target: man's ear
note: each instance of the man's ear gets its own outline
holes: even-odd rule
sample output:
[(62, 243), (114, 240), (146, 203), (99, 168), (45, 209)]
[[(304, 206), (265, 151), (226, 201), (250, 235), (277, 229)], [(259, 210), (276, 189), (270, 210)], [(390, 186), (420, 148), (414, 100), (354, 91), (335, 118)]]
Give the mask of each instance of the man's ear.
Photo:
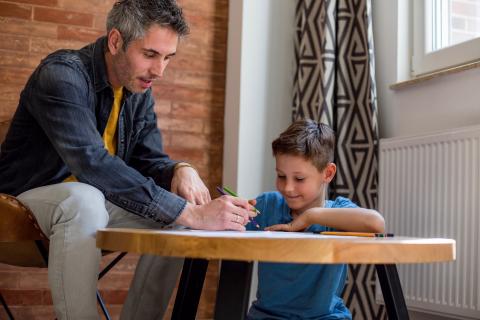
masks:
[(122, 48), (123, 43), (123, 39), (119, 31), (115, 28), (114, 28), (109, 32), (108, 37), (108, 47), (109, 51), (112, 55), (116, 55)]
[(331, 181), (334, 177), (336, 173), (336, 165), (333, 163), (328, 163), (325, 169), (324, 170), (324, 178), (325, 182), (330, 183)]

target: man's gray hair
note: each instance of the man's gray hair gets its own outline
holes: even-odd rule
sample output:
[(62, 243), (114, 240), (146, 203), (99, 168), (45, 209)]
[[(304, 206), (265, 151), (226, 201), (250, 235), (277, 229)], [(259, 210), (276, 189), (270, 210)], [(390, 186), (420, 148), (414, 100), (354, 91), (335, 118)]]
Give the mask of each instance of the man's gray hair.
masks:
[(171, 28), (174, 31), (181, 37), (189, 34), (189, 27), (183, 15), (182, 10), (177, 4), (175, 0), (122, 0), (115, 3), (108, 15), (107, 20), (107, 30), (108, 34), (114, 28), (118, 30), (122, 36), (123, 42), (123, 49), (125, 50), (130, 42), (143, 37), (146, 30), (154, 24)]

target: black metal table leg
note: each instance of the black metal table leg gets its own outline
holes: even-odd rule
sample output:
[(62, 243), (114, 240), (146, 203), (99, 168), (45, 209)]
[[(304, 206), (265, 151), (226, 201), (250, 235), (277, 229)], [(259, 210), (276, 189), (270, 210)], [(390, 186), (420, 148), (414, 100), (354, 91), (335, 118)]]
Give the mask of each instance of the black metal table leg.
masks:
[(180, 281), (172, 314), (172, 319), (184, 320), (185, 319), (195, 319), (203, 285), (208, 265), (208, 260), (186, 258), (184, 262), (182, 273)]
[(400, 281), (397, 270), (396, 265), (392, 264), (388, 264), (384, 265), (375, 265), (377, 273), (381, 287), (386, 308), (389, 320), (409, 320), (408, 310), (405, 301)]
[(245, 318), (247, 312), (252, 272), (253, 266), (253, 262), (237, 261), (233, 261), (223, 260), (221, 264), (220, 278), (216, 301), (214, 319), (219, 320), (241, 320)]

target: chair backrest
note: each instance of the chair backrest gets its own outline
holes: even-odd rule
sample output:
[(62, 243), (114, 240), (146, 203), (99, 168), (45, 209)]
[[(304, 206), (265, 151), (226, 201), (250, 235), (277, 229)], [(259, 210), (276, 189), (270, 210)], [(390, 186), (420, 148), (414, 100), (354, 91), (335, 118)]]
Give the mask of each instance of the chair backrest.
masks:
[(39, 227), (31, 211), (26, 207), (16, 198), (12, 196), (4, 194), (0, 194), (0, 262), (12, 265), (31, 267), (46, 267), (46, 263), (40, 252), (36, 241), (41, 242), (44, 248), (48, 248), (48, 240)]
[[(13, 265), (32, 267), (45, 267), (46, 264), (39, 250), (35, 241), (41, 241), (44, 246), (48, 247), (48, 240), (39, 228), (33, 215), (30, 210), (26, 207), (16, 198), (12, 196), (0, 193), (0, 262)], [(3, 141), (10, 125), (10, 121), (0, 121), (0, 143)]]

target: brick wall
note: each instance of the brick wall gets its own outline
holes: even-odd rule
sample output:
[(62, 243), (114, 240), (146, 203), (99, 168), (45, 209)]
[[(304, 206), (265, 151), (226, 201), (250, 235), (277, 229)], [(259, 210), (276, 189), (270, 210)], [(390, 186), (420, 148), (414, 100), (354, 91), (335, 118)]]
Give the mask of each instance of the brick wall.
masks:
[[(214, 196), (214, 186), (221, 182), (225, 72), (228, 0), (177, 0), (182, 6), (191, 27), (191, 34), (179, 44), (177, 55), (168, 67), (163, 78), (154, 88), (159, 125), (163, 131), (166, 150), (172, 158), (185, 160), (194, 164)], [(15, 110), (20, 92), (33, 69), (45, 55), (58, 48), (79, 48), (104, 34), (105, 17), (114, 0), (0, 0), (0, 122), (11, 118)], [(53, 319), (53, 314), (47, 280), (46, 270), (0, 265), (0, 289), (18, 319)], [(116, 319), (124, 298), (138, 257), (128, 254), (124, 262), (113, 270), (101, 281), (99, 286), (111, 311)], [(211, 319), (219, 264), (214, 262), (210, 265), (199, 311), (199, 319)], [(0, 307), (0, 320), (6, 316)], [(104, 258), (104, 263), (114, 257), (110, 255)]]
[(451, 10), (449, 23), (451, 29), (449, 29), (451, 38), (449, 42), (451, 45), (470, 40), (476, 37), (480, 36), (480, 3), (476, 0), (453, 0), (451, 3)]

